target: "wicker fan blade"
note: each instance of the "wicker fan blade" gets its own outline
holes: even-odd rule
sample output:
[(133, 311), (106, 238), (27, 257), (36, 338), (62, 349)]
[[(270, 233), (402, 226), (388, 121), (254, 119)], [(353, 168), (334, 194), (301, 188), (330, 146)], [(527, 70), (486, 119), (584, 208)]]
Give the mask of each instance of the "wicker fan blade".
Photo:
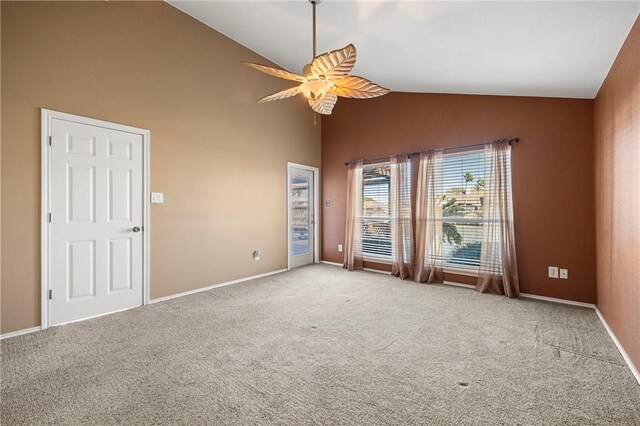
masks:
[(296, 86), (264, 97), (259, 100), (258, 99), (258, 103), (262, 103), (288, 98), (296, 95), (300, 93), (300, 86)]
[(324, 97), (316, 100), (308, 100), (309, 104), (313, 110), (321, 114), (330, 115), (335, 104), (337, 100), (337, 96), (328, 92)]
[(308, 64), (303, 67), (302, 74), (304, 77), (310, 80), (316, 78), (311, 70), (311, 64)]
[(382, 87), (364, 78), (356, 76), (347, 76), (333, 83), (335, 87), (331, 89), (331, 93), (335, 94), (342, 97), (351, 98), (357, 98), (364, 99), (378, 97), (387, 94), (390, 90)]
[(350, 44), (343, 48), (322, 54), (313, 59), (312, 63), (310, 65), (310, 70), (313, 74), (315, 76), (319, 78), (323, 76), (330, 80), (336, 80), (348, 74), (354, 67), (356, 60), (356, 47), (352, 44)]
[(285, 70), (281, 69), (274, 68), (250, 62), (242, 62), (245, 64), (255, 69), (267, 74), (284, 79), (301, 82), (305, 81), (304, 77), (298, 75)]

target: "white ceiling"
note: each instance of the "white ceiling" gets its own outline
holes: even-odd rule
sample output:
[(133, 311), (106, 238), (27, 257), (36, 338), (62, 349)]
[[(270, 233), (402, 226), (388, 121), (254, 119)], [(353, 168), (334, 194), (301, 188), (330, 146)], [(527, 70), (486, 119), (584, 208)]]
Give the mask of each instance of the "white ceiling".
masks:
[[(594, 98), (640, 10), (640, 1), (524, 2), (495, 2), (341, 1), (325, 0), (317, 8), (318, 30), (318, 53), (339, 48), (353, 42), (359, 54), (353, 74), (368, 78), (395, 91)], [(306, 0), (286, 1), (182, 1), (171, 0), (171, 4), (220, 32), (287, 69), (298, 73), (311, 58), (311, 6)]]

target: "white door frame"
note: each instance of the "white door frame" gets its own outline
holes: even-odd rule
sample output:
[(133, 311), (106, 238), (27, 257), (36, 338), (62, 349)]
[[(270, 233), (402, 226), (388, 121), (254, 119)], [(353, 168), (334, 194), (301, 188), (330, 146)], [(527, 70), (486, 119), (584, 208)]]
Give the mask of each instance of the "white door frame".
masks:
[(320, 173), (319, 168), (291, 162), (287, 162), (286, 185), (286, 199), (287, 203), (286, 207), (287, 213), (287, 254), (287, 270), (291, 270), (290, 263), (290, 250), (291, 230), (290, 223), (291, 219), (290, 214), (290, 193), (289, 189), (290, 179), (290, 168), (295, 167), (313, 172), (314, 180), (314, 252), (314, 263), (320, 263), (319, 248), (319, 215), (320, 193), (319, 189)]
[(52, 118), (141, 135), (143, 139), (143, 225), (143, 240), (142, 244), (143, 258), (142, 276), (143, 306), (149, 302), (149, 246), (150, 225), (148, 208), (150, 200), (149, 186), (150, 156), (150, 130), (134, 127), (41, 108), (41, 115), (41, 328), (45, 329), (50, 326), (49, 303), (48, 292), (50, 288), (50, 228), (49, 217), (51, 198), (51, 151), (50, 147), (51, 125)]

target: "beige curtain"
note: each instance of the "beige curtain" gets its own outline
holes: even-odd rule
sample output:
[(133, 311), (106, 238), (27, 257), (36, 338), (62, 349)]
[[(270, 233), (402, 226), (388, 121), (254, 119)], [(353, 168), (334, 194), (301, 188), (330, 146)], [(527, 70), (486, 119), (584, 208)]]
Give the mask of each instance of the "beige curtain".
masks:
[(391, 157), (390, 174), (390, 199), (389, 199), (391, 218), (392, 274), (402, 279), (413, 278), (413, 244), (411, 200), (411, 165), (409, 155)]
[(486, 221), (483, 226), (483, 236), (478, 281), (476, 287), (476, 291), (503, 294), (510, 297), (519, 297), (519, 286), (514, 233), (513, 213), (511, 183), (511, 167), (510, 156), (511, 148), (507, 140), (484, 145), (485, 165), (485, 195), (483, 209), (483, 216)]
[(344, 260), (343, 267), (348, 270), (363, 269), (362, 240), (362, 203), (363, 181), (363, 160), (359, 161), (350, 163), (348, 167), (347, 208), (347, 212), (344, 245)]
[(421, 153), (416, 194), (416, 228), (415, 245), (414, 280), (420, 282), (442, 282), (443, 278), (442, 261), (442, 208), (441, 201), (438, 196), (442, 189), (442, 182), (443, 150), (432, 150), (427, 152)]

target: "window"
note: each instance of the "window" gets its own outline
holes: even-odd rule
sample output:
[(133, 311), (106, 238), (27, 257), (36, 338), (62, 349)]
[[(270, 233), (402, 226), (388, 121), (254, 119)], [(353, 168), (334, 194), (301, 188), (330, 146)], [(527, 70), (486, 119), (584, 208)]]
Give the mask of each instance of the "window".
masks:
[[(365, 259), (385, 263), (392, 262), (394, 247), (392, 243), (392, 227), (396, 221), (411, 217), (410, 186), (410, 165), (405, 163), (403, 170), (402, 165), (393, 163), (380, 163), (362, 167), (362, 254)], [(405, 236), (403, 256), (410, 256), (411, 237), (410, 232)], [(400, 182), (396, 185), (394, 179), (406, 179), (406, 182)], [(395, 196), (395, 203), (390, 200)], [(399, 192), (394, 195), (394, 191)]]
[(437, 197), (440, 201), (442, 230), (442, 264), (444, 268), (461, 269), (476, 273), (479, 268), (483, 236), (483, 225), (486, 221), (483, 216), (485, 189), (484, 155), (483, 150), (452, 154), (445, 154), (443, 160), (441, 181), (438, 185), (440, 192)]
[(362, 252), (364, 257), (375, 258), (388, 262), (391, 258), (391, 215), (389, 202), (390, 198), (391, 173), (390, 164), (376, 164), (363, 166), (362, 223)]

